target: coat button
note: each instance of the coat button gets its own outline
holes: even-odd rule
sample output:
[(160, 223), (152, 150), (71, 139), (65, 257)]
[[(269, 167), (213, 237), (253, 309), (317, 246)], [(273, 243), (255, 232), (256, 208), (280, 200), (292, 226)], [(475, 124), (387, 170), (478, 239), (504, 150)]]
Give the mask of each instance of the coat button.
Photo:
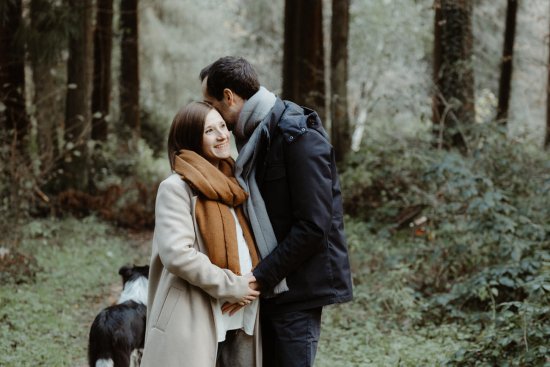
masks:
[(304, 128), (302, 128), (301, 131), (304, 132), (307, 130)]
[(291, 141), (294, 140), (294, 136), (289, 136), (289, 140)]

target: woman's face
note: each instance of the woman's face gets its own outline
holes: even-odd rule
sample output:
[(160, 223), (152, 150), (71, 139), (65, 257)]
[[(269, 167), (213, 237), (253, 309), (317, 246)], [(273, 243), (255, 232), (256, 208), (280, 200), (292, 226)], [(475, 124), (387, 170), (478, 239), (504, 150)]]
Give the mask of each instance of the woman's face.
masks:
[(230, 137), (228, 129), (225, 122), (220, 114), (213, 108), (207, 115), (205, 120), (202, 143), (202, 149), (204, 158), (211, 162), (211, 163), (217, 167), (220, 160), (225, 159), (230, 157)]

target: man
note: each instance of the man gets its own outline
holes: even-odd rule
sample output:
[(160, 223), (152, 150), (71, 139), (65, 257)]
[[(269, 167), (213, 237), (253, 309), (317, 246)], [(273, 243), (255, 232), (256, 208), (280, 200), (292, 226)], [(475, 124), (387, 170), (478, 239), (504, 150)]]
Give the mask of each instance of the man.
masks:
[(264, 365), (285, 367), (313, 365), (320, 333), (322, 306), (352, 300), (352, 288), (348, 254), (344, 236), (342, 202), (333, 149), (315, 111), (280, 99), (259, 84), (257, 75), (253, 68), (244, 58), (223, 57), (203, 69), (200, 74), (204, 101), (214, 106), (223, 117), (235, 136), (239, 154), (236, 164), (236, 176), (243, 187), (250, 195), (246, 208), (262, 259), (253, 272), (263, 296), (260, 310)]

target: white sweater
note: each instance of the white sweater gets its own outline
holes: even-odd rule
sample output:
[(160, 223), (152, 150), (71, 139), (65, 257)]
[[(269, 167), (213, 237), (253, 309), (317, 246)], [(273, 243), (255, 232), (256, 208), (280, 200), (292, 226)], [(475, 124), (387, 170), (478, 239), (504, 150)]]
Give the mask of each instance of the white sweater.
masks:
[[(253, 335), (255, 321), (257, 316), (259, 299), (256, 299), (248, 305), (242, 308), (231, 316), (227, 313), (223, 314), (219, 320), (220, 324), (218, 328), (218, 342), (224, 341), (226, 332), (230, 330), (241, 329), (249, 335)], [(252, 261), (247, 244), (246, 244), (242, 229), (235, 212), (231, 207), (231, 211), (235, 219), (238, 245), (239, 258), (241, 274), (246, 275), (252, 271)]]

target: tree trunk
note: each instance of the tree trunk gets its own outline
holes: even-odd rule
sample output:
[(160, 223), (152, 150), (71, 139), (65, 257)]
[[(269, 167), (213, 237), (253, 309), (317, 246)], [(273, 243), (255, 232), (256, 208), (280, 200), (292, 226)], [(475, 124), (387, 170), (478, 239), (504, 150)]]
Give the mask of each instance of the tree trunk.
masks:
[(285, 7), (284, 51), (283, 64), (283, 97), (296, 103), (316, 110), (319, 115), (323, 120), (325, 113), (325, 85), (322, 10), (322, 0), (286, 0)]
[(121, 0), (120, 7), (120, 24), (122, 36), (121, 44), (120, 83), (120, 105), (121, 119), (127, 131), (126, 137), (133, 140), (139, 138), (140, 134), (139, 103), (139, 79), (138, 34), (138, 0)]
[(64, 181), (62, 186), (66, 188), (73, 188), (81, 190), (87, 190), (88, 184), (88, 159), (87, 144), (90, 138), (91, 122), (91, 112), (90, 99), (91, 93), (92, 53), (93, 46), (92, 37), (93, 33), (92, 24), (92, 0), (68, 0), (68, 5), (76, 23), (75, 31), (69, 39), (69, 55), (67, 63), (67, 81), (68, 85), (66, 101), (65, 128), (64, 134), (67, 151), (64, 162)]
[(57, 31), (51, 29), (51, 22), (57, 21), (54, 7), (49, 0), (31, 0), (30, 9), (31, 28), (34, 35), (34, 44), (27, 46), (31, 63), (34, 88), (34, 102), (35, 110), (34, 115), (37, 122), (37, 141), (39, 149), (40, 169), (43, 174), (48, 174), (54, 171), (55, 162), (59, 157), (57, 130), (63, 119), (63, 109), (56, 107), (62, 105), (63, 100), (52, 70), (58, 67), (58, 52), (51, 49), (44, 50), (44, 43), (50, 45), (55, 42), (60, 42), (59, 34), (52, 34)]
[[(550, 149), (550, 37), (548, 37), (549, 43), (549, 52), (547, 68), (548, 72), (547, 79), (547, 89), (546, 91), (547, 93), (546, 126), (546, 132), (544, 145), (546, 149)], [(550, 20), (549, 23), (550, 25)], [(549, 33), (550, 35), (550, 30)]]
[(433, 132), (437, 141), (440, 141), (439, 137), (441, 118), (444, 110), (444, 106), (439, 96), (438, 83), (440, 76), (442, 58), (441, 35), (442, 14), (441, 7), (441, 0), (434, 0), (434, 32), (433, 55), (433, 72), (432, 76), (434, 85), (434, 92), (432, 98), (432, 116)]
[(508, 0), (503, 50), (501, 65), (501, 71), (499, 87), (499, 92), (497, 114), (497, 121), (506, 125), (507, 122), (511, 89), (511, 84), (513, 69), (513, 57), (516, 21), (517, 7), (517, 0)]
[(468, 126), (474, 122), (475, 116), (474, 83), (474, 77), (472, 65), (472, 0), (436, 0), (435, 4), (434, 55), (435, 96), (434, 107), (434, 132), (437, 142), (437, 146), (445, 148), (456, 147), (464, 152), (468, 149), (467, 145), (466, 134)]
[(24, 59), (24, 46), (17, 43), (15, 37), (17, 32), (22, 25), (22, 4), (21, 0), (14, 0), (4, 4), (0, 16), (0, 124), (4, 129), (10, 139), (9, 143), (20, 153), (23, 154), (26, 147), (25, 141), (28, 134), (29, 126), (29, 120), (25, 106), (25, 82)]
[(331, 140), (335, 150), (336, 159), (341, 162), (350, 149), (351, 145), (349, 116), (348, 115), (347, 82), (348, 78), (348, 48), (349, 26), (349, 14), (350, 0), (332, 0), (331, 50), (331, 124)]
[(22, 191), (27, 188), (21, 183), (29, 183), (28, 167), (30, 160), (27, 153), (28, 149), (28, 133), (30, 124), (25, 105), (25, 82), (24, 59), (24, 46), (16, 41), (16, 35), (22, 25), (22, 0), (14, 0), (0, 5), (0, 143), (3, 148), (7, 148), (7, 154), (0, 155), (0, 177), (7, 180), (6, 184), (0, 185), (0, 196), (3, 200), (7, 200), (8, 207), (12, 210), (12, 219), (19, 219), (21, 211)]
[(93, 80), (92, 103), (92, 139), (102, 141), (107, 140), (108, 129), (108, 125), (107, 121), (110, 109), (111, 85), (111, 66), (112, 42), (113, 0), (97, 0), (97, 4), (96, 27), (94, 33), (94, 67)]

